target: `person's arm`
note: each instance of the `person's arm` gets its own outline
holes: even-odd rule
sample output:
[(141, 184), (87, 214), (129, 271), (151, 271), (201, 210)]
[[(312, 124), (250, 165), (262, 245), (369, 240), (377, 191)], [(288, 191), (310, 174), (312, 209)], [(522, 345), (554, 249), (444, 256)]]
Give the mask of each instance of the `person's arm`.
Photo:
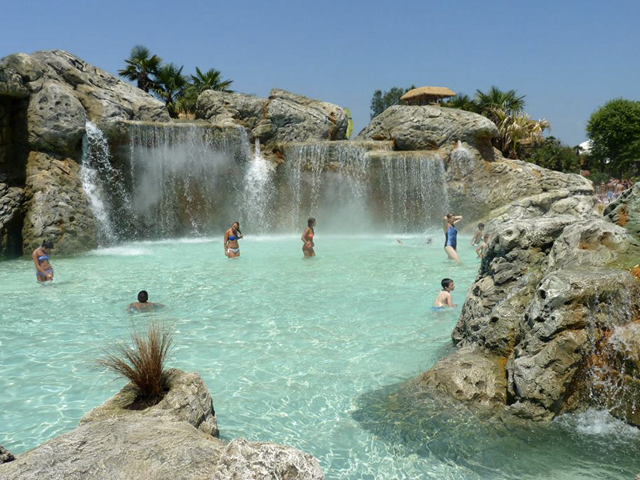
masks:
[(453, 221), (453, 225), (457, 225), (456, 224), (463, 219), (463, 216), (455, 216)]
[(484, 242), (480, 244), (476, 250), (477, 256), (481, 258), (482, 257), (482, 253), (484, 248)]
[(304, 242), (305, 246), (309, 246), (308, 235), (309, 230), (310, 232), (310, 227), (307, 226), (303, 232), (302, 237), (301, 235), (301, 240)]
[(452, 301), (452, 297), (450, 293), (448, 293), (447, 298), (447, 305), (452, 308), (455, 307), (455, 306)]

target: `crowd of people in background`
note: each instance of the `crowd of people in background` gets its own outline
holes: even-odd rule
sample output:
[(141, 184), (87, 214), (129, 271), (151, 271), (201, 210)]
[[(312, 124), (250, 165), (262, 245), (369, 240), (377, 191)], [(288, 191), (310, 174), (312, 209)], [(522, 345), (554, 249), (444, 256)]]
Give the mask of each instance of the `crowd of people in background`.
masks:
[(601, 203), (608, 204), (616, 199), (626, 190), (633, 186), (633, 182), (626, 179), (622, 179), (610, 178), (608, 182), (603, 182), (594, 185), (596, 196)]

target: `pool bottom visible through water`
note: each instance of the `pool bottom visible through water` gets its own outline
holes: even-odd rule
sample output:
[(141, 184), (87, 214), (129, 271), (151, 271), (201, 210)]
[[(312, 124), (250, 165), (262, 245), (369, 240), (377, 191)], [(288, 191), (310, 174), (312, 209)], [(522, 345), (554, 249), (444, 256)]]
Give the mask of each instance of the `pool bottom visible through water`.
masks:
[[(463, 408), (429, 401), (418, 407), (388, 400), (401, 382), (413, 378), (453, 351), (450, 335), (479, 264), (468, 237), (459, 237), (460, 266), (448, 261), (442, 247), (442, 233), (402, 237), (402, 245), (392, 236), (324, 236), (320, 233), (315, 237), (317, 258), (303, 260), (299, 236), (247, 237), (240, 242), (241, 258), (229, 261), (224, 255), (221, 238), (128, 243), (69, 258), (51, 257), (56, 279), (52, 285), (37, 285), (32, 261), (21, 259), (0, 263), (1, 310), (0, 363), (0, 444), (17, 455), (76, 427), (81, 416), (117, 392), (125, 382), (94, 366), (106, 346), (128, 338), (133, 324), (143, 326), (155, 318), (173, 328), (175, 348), (169, 366), (200, 373), (212, 395), (222, 439), (243, 438), (291, 445), (317, 457), (327, 478), (454, 478), (630, 478), (640, 471), (638, 431), (609, 417), (604, 411), (567, 416), (547, 426), (515, 426), (477, 417)], [(143, 288), (149, 292), (150, 300), (167, 304), (166, 309), (156, 314), (127, 315), (125, 308)], [(450, 311), (431, 312), (431, 306), (445, 276), (455, 280), (454, 302), (458, 305)]]

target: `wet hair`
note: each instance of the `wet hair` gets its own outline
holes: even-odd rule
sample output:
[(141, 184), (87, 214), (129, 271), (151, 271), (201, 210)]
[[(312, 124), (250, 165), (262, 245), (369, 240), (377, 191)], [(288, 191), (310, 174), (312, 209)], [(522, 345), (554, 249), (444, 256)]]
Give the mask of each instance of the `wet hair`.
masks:
[(242, 233), (240, 230), (240, 225), (238, 221), (236, 221), (232, 223), (232, 228), (234, 224), (237, 224), (238, 226), (237, 231), (239, 234), (243, 234)]
[(489, 238), (489, 234), (487, 233), (483, 235), (485, 236), (482, 238), (487, 239)]
[(142, 303), (146, 303), (148, 300), (148, 295), (147, 291), (143, 290), (138, 293), (138, 301)]
[(314, 223), (316, 222), (315, 218), (311, 217), (308, 220), (308, 227), (313, 228)]
[(52, 249), (53, 247), (53, 242), (49, 240), (44, 240), (41, 246), (48, 249)]
[(483, 230), (485, 226), (485, 224), (483, 223), (479, 223), (478, 225), (478, 229), (481, 230)]
[(445, 289), (451, 284), (453, 283), (453, 280), (448, 278), (444, 278), (446, 279), (442, 279), (441, 284), (442, 288)]

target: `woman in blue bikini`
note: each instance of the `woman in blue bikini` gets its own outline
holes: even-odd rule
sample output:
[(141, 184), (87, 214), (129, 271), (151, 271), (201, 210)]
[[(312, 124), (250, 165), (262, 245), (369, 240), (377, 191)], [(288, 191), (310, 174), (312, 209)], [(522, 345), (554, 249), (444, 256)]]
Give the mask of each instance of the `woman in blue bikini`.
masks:
[(35, 249), (32, 254), (32, 258), (35, 264), (37, 281), (41, 283), (49, 281), (53, 281), (53, 270), (49, 262), (49, 256), (53, 247), (53, 243), (48, 240), (43, 241), (41, 246)]
[(239, 257), (240, 255), (239, 247), (238, 243), (238, 239), (243, 238), (243, 236), (239, 228), (239, 222), (234, 222), (231, 227), (225, 232), (224, 241), (224, 246), (225, 254), (228, 258), (232, 258)]
[(460, 264), (460, 261), (456, 250), (457, 246), (457, 234), (458, 232), (455, 226), (463, 217), (461, 216), (456, 216), (449, 212), (443, 219), (443, 228), (445, 235), (445, 250), (449, 257), (451, 259)]

